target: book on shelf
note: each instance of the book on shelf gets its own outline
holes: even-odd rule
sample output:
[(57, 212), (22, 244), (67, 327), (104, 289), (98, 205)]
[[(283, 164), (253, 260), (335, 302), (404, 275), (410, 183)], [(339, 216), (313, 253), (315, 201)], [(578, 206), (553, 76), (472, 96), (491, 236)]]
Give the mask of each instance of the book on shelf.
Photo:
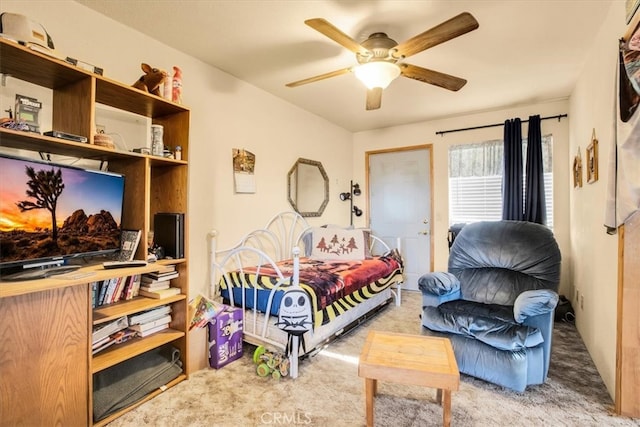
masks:
[(143, 281), (171, 280), (171, 279), (179, 277), (179, 273), (176, 271), (170, 271), (172, 272), (160, 273), (147, 273), (143, 275)]
[(145, 281), (141, 280), (141, 286), (144, 287), (155, 287), (170, 286), (170, 280), (165, 280)]
[(106, 293), (108, 286), (108, 284), (109, 280), (105, 280), (100, 282), (99, 283), (99, 290), (98, 297), (96, 301), (96, 305), (99, 306), (103, 305), (103, 303)]
[(108, 340), (99, 346), (95, 348), (92, 348), (92, 355), (94, 355), (98, 353), (115, 344), (115, 341), (113, 340), (108, 339)]
[(143, 283), (139, 288), (145, 291), (150, 291), (152, 292), (158, 290), (168, 289), (171, 287), (170, 286), (169, 282), (165, 282), (167, 283), (164, 283), (149, 285)]
[(132, 325), (129, 328), (137, 332), (144, 332), (150, 329), (157, 327), (161, 325), (170, 323), (172, 319), (171, 315), (167, 314), (160, 318), (143, 323)]
[(137, 332), (137, 336), (142, 337), (144, 337), (169, 328), (169, 324), (165, 323), (157, 326), (153, 328), (141, 332)]
[(95, 281), (91, 283), (91, 300), (92, 308), (96, 308), (98, 305), (98, 298), (100, 287), (100, 282), (96, 281)]
[(175, 265), (171, 264), (169, 265), (159, 265), (157, 271), (153, 271), (145, 274), (147, 276), (152, 278), (156, 278), (165, 276), (178, 275), (178, 272)]
[(127, 276), (109, 279), (92, 283), (91, 287), (92, 291), (92, 308), (96, 308), (100, 306), (115, 303), (124, 300), (129, 300), (137, 296), (139, 290), (141, 277), (140, 273), (135, 275)]
[(137, 275), (133, 275), (126, 277), (125, 284), (122, 291), (121, 298), (123, 300), (129, 300), (133, 298), (134, 294), (134, 290), (136, 286), (137, 281), (139, 286), (140, 275), (138, 273)]
[(105, 324), (101, 324), (93, 328), (92, 339), (92, 344), (110, 335), (128, 327), (129, 325), (127, 316), (123, 316), (113, 321), (109, 322)]
[(92, 354), (94, 355), (110, 347), (114, 344), (119, 344), (127, 341), (137, 336), (137, 332), (129, 328), (124, 329), (116, 332), (99, 341), (98, 343), (93, 344), (92, 349)]
[(163, 274), (171, 272), (176, 271), (176, 265), (172, 264), (168, 264), (170, 265), (161, 265), (158, 271), (153, 273), (159, 274)]
[(93, 343), (92, 344), (92, 350), (94, 350), (97, 348), (101, 347), (110, 340), (110, 336), (107, 336)]
[(141, 230), (122, 230), (121, 235), (121, 247), (116, 257), (116, 260), (121, 261), (130, 261), (134, 259), (142, 234)]
[(140, 288), (139, 294), (146, 297), (150, 298), (159, 299), (163, 299), (171, 296), (180, 294), (182, 289), (175, 287), (169, 287), (171, 288), (154, 291), (146, 291)]
[(129, 316), (129, 324), (132, 325), (143, 323), (145, 323), (161, 318), (167, 314), (171, 313), (172, 309), (170, 305), (164, 305), (148, 310), (134, 314)]
[(135, 275), (133, 280), (132, 283), (132, 289), (131, 294), (132, 292), (132, 298), (136, 297), (139, 295), (139, 290), (141, 283), (141, 276), (142, 275), (139, 274)]
[(119, 344), (127, 341), (133, 338), (137, 335), (135, 331), (129, 328), (125, 328), (125, 329), (117, 332), (111, 335), (109, 338), (115, 341), (115, 343)]
[(117, 278), (115, 287), (111, 299), (108, 303), (113, 303), (118, 302), (121, 298), (122, 291), (126, 283), (128, 276), (124, 276), (126, 277), (119, 277)]
[(116, 287), (118, 283), (119, 278), (115, 277), (117, 278), (112, 278), (107, 280), (106, 287), (106, 291), (104, 297), (105, 298), (101, 301), (101, 305), (108, 304), (109, 304), (113, 296)]
[(141, 279), (141, 282), (142, 286), (156, 285), (159, 284), (168, 284), (170, 283), (170, 279), (154, 279), (143, 275)]

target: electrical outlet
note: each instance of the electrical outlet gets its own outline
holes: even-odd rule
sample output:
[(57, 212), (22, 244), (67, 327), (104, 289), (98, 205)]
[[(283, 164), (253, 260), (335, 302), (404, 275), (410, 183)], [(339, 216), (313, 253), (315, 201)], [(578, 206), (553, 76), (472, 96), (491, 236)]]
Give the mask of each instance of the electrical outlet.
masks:
[(583, 310), (584, 308), (584, 295), (581, 295), (580, 298), (580, 309)]

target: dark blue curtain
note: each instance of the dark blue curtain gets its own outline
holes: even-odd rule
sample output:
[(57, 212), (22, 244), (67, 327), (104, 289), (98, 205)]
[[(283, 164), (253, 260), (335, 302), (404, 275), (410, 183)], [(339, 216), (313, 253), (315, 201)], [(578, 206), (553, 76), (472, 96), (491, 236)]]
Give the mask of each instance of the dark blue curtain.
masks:
[(540, 119), (539, 115), (529, 116), (526, 163), (526, 180), (524, 208), (524, 220), (541, 224), (546, 224), (546, 215), (545, 194), (543, 168), (542, 145)]
[(521, 121), (518, 117), (510, 120), (506, 120), (504, 124), (504, 166), (502, 186), (503, 200), (502, 218), (505, 220), (523, 220), (523, 175)]

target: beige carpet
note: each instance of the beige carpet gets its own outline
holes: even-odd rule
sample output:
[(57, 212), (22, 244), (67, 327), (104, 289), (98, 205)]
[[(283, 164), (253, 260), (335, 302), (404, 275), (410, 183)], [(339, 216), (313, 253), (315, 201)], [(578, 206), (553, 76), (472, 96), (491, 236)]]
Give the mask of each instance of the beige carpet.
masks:
[[(250, 353), (253, 349), (247, 345), (243, 358), (219, 370), (207, 369), (193, 374), (185, 381), (111, 423), (109, 427), (132, 426), (291, 426), (348, 427), (365, 425), (364, 394), (363, 380), (357, 376), (357, 359), (369, 329), (412, 333), (421, 333), (419, 316), (421, 297), (418, 293), (404, 292), (402, 307), (390, 305), (379, 315), (330, 345), (320, 353), (301, 362), (299, 378), (278, 380), (257, 377)], [(516, 393), (462, 374), (460, 391), (452, 393), (452, 426), (640, 426), (640, 421), (611, 415), (613, 404), (575, 328), (571, 325), (564, 323), (556, 326), (550, 375), (546, 384), (529, 388), (523, 393)], [(381, 382), (375, 404), (375, 426), (421, 427), (442, 425), (442, 408), (435, 403), (435, 390)]]

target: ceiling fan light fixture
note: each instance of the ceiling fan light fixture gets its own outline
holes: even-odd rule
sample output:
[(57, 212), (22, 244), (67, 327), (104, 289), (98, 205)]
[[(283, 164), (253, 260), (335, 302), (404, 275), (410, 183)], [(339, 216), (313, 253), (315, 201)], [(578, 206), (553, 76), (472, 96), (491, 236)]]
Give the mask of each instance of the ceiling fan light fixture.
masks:
[(355, 75), (368, 89), (379, 88), (385, 89), (390, 83), (400, 75), (400, 68), (394, 63), (382, 61), (376, 61), (374, 62), (369, 62), (355, 67), (354, 72)]

